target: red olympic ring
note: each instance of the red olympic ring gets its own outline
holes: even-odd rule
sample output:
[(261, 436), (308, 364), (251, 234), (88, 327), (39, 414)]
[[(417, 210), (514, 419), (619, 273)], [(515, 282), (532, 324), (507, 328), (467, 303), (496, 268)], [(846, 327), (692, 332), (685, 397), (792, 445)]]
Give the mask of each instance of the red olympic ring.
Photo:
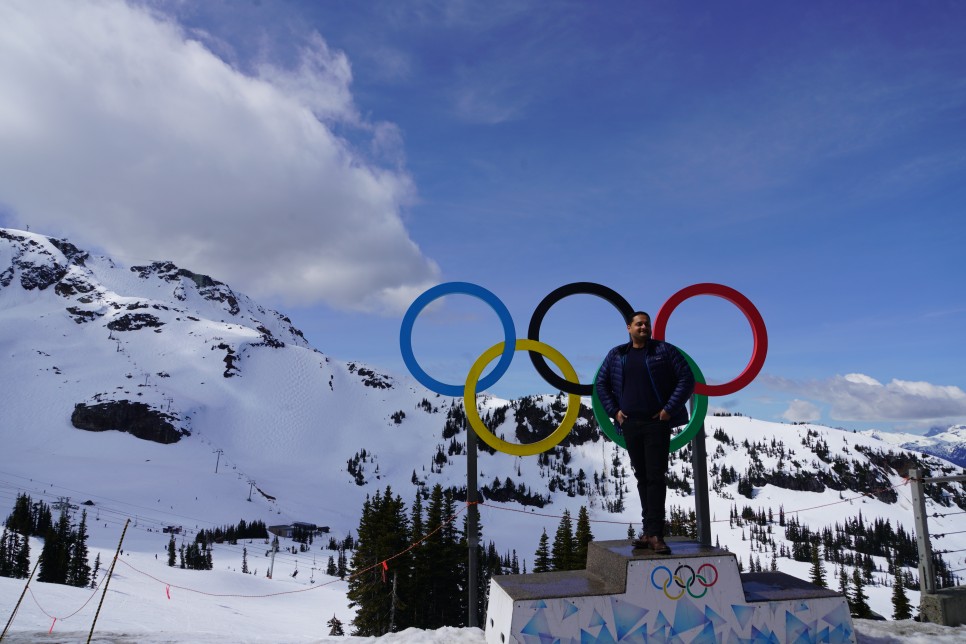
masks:
[[(697, 573), (696, 578), (701, 585), (707, 587), (713, 586), (716, 582), (718, 578), (718, 572), (715, 566), (709, 563), (705, 563), (699, 567)], [(714, 579), (709, 583), (705, 583), (704, 578), (700, 572), (705, 568), (710, 568), (714, 573)]]
[(763, 366), (767, 352), (767, 333), (763, 319), (758, 310), (749, 299), (735, 289), (717, 283), (699, 283), (687, 287), (674, 294), (663, 304), (658, 312), (653, 325), (652, 337), (658, 340), (664, 340), (668, 319), (675, 308), (689, 298), (700, 295), (710, 295), (722, 298), (737, 306), (745, 316), (752, 328), (754, 344), (751, 359), (739, 376), (728, 382), (717, 385), (709, 385), (701, 383), (695, 383), (694, 393), (709, 396), (722, 396), (732, 394), (747, 386), (757, 375)]

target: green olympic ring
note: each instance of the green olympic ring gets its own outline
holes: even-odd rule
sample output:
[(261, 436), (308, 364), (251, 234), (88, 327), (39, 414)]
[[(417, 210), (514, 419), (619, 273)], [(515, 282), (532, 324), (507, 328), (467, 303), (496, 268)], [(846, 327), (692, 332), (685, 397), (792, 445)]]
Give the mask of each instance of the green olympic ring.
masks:
[[(669, 450), (672, 452), (682, 448), (699, 432), (706, 418), (708, 405), (708, 396), (695, 393), (694, 397), (695, 405), (690, 420), (683, 430), (671, 438)], [(622, 448), (626, 449), (626, 442), (622, 434), (613, 424), (598, 397), (595, 386), (592, 395), (592, 404), (594, 416), (603, 433)], [(682, 349), (675, 347), (687, 361), (694, 375), (696, 383), (705, 383), (705, 379), (700, 369), (691, 357)]]

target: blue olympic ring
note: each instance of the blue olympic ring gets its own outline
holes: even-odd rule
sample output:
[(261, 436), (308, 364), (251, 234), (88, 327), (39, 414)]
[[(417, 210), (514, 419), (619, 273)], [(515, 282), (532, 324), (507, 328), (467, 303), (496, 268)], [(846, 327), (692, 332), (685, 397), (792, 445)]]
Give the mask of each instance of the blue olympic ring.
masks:
[(456, 385), (444, 383), (433, 378), (423, 370), (416, 360), (412, 347), (412, 332), (415, 321), (421, 310), (436, 299), (449, 294), (464, 294), (479, 298), (489, 305), (498, 315), (503, 327), (505, 336), (503, 352), (493, 371), (479, 382), (476, 390), (483, 391), (496, 383), (508, 370), (514, 356), (516, 335), (514, 324), (509, 311), (500, 299), (490, 291), (473, 283), (463, 282), (447, 282), (428, 289), (415, 300), (405, 314), (400, 329), (400, 347), (403, 361), (416, 380), (429, 389), (443, 395), (458, 397), (464, 395), (464, 383)]

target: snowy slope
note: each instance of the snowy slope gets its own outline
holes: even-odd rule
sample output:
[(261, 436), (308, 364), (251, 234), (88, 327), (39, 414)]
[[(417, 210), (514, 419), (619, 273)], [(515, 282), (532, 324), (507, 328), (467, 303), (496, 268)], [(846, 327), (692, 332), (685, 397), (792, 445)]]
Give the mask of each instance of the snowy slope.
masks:
[[(111, 591), (154, 608), (131, 624), (130, 608), (120, 610), (112, 631), (173, 632), (172, 642), (212, 621), (208, 641), (237, 641), (243, 634), (274, 641), (299, 641), (325, 634), (324, 622), (335, 613), (347, 626), (353, 615), (344, 597), (345, 585), (320, 573), (332, 552), (316, 544), (310, 553), (279, 553), (274, 580), (265, 580), (265, 544), (216, 545), (213, 572), (180, 571), (164, 565), (162, 526), (183, 524), (192, 538), (194, 531), (256, 518), (272, 524), (306, 521), (328, 526), (338, 538), (355, 531), (363, 499), (388, 485), (410, 505), (419, 485), (465, 486), (465, 434), (459, 424), (446, 436), (447, 416), (460, 417), (459, 402), (430, 393), (406, 375), (390, 375), (373, 366), (334, 361), (308, 344), (287, 318), (211, 279), (163, 262), (128, 269), (59, 241), (21, 231), (0, 228), (0, 515), (6, 516), (18, 491), (49, 502), (68, 496), (74, 504), (90, 499), (92, 556), (112, 557), (125, 519), (133, 520), (125, 539), (125, 556), (141, 573), (120, 563)], [(891, 451), (910, 462), (914, 454), (870, 435), (808, 425), (785, 425), (738, 416), (708, 418), (709, 467), (744, 472), (754, 460), (745, 445), (782, 443), (795, 457), (756, 451), (762, 468), (832, 481), (820, 491), (791, 490), (771, 485), (756, 486), (752, 500), (739, 495), (736, 483), (718, 484), (712, 494), (713, 536), (747, 563), (751, 550), (741, 527), (728, 524), (731, 507), (780, 508), (816, 529), (860, 512), (867, 520), (878, 516), (911, 530), (912, 514), (902, 474), (886, 465), (876, 468), (879, 484), (895, 488), (894, 498), (876, 498), (837, 488), (835, 465), (816, 454), (818, 441), (832, 454), (869, 465), (865, 451)], [(480, 508), (485, 540), (530, 562), (542, 529), (553, 535), (563, 510), (589, 506), (596, 539), (621, 538), (640, 517), (626, 454), (599, 435), (585, 407), (578, 425), (582, 438), (544, 458), (480, 453), (480, 485), (508, 479), (545, 498), (542, 506), (489, 502)], [(183, 436), (173, 444), (161, 444), (116, 431), (89, 432), (71, 425), (75, 405), (119, 401), (143, 402), (169, 417)], [(513, 441), (519, 426), (535, 430), (561, 416), (556, 394), (511, 401), (480, 397), (481, 414), (503, 419), (493, 430)], [(51, 615), (65, 616), (89, 597), (78, 590), (47, 586)], [(167, 599), (168, 585), (230, 595), (262, 595), (293, 588), (308, 591), (269, 599), (215, 598), (175, 589)], [(867, 587), (873, 610), (891, 616), (890, 587)], [(38, 606), (16, 620), (17, 629), (46, 629), (51, 623)], [(930, 532), (953, 532), (960, 523), (954, 516), (931, 519)], [(692, 495), (674, 488), (668, 503), (686, 509), (695, 507)], [(809, 564), (782, 559), (782, 570), (807, 578)], [(691, 479), (690, 464), (676, 457), (671, 468), (683, 482)], [(0, 597), (13, 597), (22, 582), (0, 579)], [(948, 550), (966, 548), (966, 538), (953, 534), (940, 545)], [(242, 549), (247, 547), (252, 576), (240, 574)], [(925, 460), (937, 471), (962, 471), (936, 459)], [(930, 502), (931, 515), (958, 509)], [(715, 429), (729, 435), (731, 443), (712, 438)], [(72, 629), (87, 613), (83, 611), (67, 622)], [(358, 474), (349, 472), (348, 461), (358, 461)], [(576, 488), (582, 470), (586, 489)], [(609, 512), (622, 497), (624, 509)]]
[(937, 427), (932, 429), (924, 435), (884, 432), (867, 429), (864, 433), (885, 442), (911, 450), (933, 455), (957, 464), (966, 468), (966, 425), (958, 425), (947, 428)]

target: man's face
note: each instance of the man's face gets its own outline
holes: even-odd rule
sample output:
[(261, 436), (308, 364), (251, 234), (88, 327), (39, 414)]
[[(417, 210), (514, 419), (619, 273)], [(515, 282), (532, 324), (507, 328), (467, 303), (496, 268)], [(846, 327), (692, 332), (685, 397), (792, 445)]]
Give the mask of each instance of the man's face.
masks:
[(651, 323), (650, 318), (646, 315), (637, 315), (632, 319), (631, 323), (626, 326), (633, 342), (637, 344), (643, 343), (650, 339), (651, 333)]

